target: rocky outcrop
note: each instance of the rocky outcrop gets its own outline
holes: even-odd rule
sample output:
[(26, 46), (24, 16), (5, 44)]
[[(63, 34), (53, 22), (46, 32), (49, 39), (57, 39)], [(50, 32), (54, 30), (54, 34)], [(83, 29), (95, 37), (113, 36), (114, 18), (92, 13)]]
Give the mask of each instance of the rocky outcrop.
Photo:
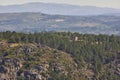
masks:
[[(43, 46), (39, 44), (35, 43), (36, 44), (21, 44), (17, 46), (11, 47), (9, 47), (8, 52), (6, 49), (6, 52), (2, 54), (0, 56), (1, 56), (0, 61), (0, 80), (32, 80), (47, 80), (52, 78), (54, 74), (57, 74), (57, 76), (61, 76), (64, 75), (65, 77), (70, 76), (74, 77), (73, 78), (75, 77), (69, 74), (72, 73), (78, 73), (73, 71), (76, 70), (77, 72), (77, 67), (74, 61), (70, 55), (64, 52), (53, 49), (47, 46)], [(9, 44), (7, 45), (12, 45), (10, 44)], [(4, 56), (2, 55), (4, 54)]]

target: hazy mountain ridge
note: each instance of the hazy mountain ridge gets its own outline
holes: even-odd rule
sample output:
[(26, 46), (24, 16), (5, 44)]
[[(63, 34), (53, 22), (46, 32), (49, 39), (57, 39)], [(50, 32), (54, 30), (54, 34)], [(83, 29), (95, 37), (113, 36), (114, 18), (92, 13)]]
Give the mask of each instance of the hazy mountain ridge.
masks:
[(52, 14), (67, 15), (98, 15), (105, 14), (116, 13), (120, 13), (120, 9), (104, 8), (97, 7), (91, 6), (79, 6), (64, 4), (47, 3), (28, 3), (26, 4), (16, 5), (0, 6), (0, 13), (6, 13), (21, 12), (40, 12), (48, 14)]

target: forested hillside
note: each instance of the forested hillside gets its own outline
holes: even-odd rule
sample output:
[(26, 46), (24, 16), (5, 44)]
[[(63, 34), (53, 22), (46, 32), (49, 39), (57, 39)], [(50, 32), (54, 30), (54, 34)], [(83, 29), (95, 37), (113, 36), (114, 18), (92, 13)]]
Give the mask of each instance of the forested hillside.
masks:
[(83, 34), (67, 32), (51, 32), (31, 33), (19, 33), (7, 31), (8, 32), (0, 32), (0, 77), (1, 75), (0, 80), (8, 79), (17, 80), (25, 80), (29, 79), (34, 80), (36, 79), (41, 80), (120, 80), (120, 36), (110, 35), (112, 36), (104, 35)]

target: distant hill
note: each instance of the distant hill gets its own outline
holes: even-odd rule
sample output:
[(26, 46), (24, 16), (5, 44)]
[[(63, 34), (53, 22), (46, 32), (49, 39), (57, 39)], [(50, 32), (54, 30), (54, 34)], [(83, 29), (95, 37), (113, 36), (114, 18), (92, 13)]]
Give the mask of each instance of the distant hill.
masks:
[(47, 3), (26, 3), (28, 4), (17, 5), (1, 6), (0, 7), (0, 13), (7, 13), (22, 12), (40, 12), (48, 14), (52, 14), (65, 15), (83, 15), (81, 16), (86, 15), (100, 15), (105, 14), (116, 13), (120, 13), (120, 9), (104, 8), (97, 7), (91, 6), (79, 6), (71, 5), (63, 4)]
[(106, 16), (101, 15), (97, 16), (69, 16), (55, 15), (51, 15), (40, 13), (1, 13), (0, 16), (0, 31), (5, 31), (9, 30), (9, 31), (26, 32), (33, 32), (50, 31), (67, 31), (83, 33), (98, 34), (111, 34), (120, 35), (120, 16), (110, 16), (104, 15)]

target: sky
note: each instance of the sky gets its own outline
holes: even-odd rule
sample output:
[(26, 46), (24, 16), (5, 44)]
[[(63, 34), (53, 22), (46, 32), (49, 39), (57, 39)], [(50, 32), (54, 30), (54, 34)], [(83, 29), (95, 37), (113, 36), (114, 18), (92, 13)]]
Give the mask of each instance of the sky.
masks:
[(69, 4), (83, 6), (93, 6), (102, 7), (115, 8), (120, 9), (120, 0), (0, 0), (0, 5), (11, 5), (16, 4), (14, 5), (18, 4), (22, 4), (32, 2), (38, 2), (51, 3), (60, 3)]

